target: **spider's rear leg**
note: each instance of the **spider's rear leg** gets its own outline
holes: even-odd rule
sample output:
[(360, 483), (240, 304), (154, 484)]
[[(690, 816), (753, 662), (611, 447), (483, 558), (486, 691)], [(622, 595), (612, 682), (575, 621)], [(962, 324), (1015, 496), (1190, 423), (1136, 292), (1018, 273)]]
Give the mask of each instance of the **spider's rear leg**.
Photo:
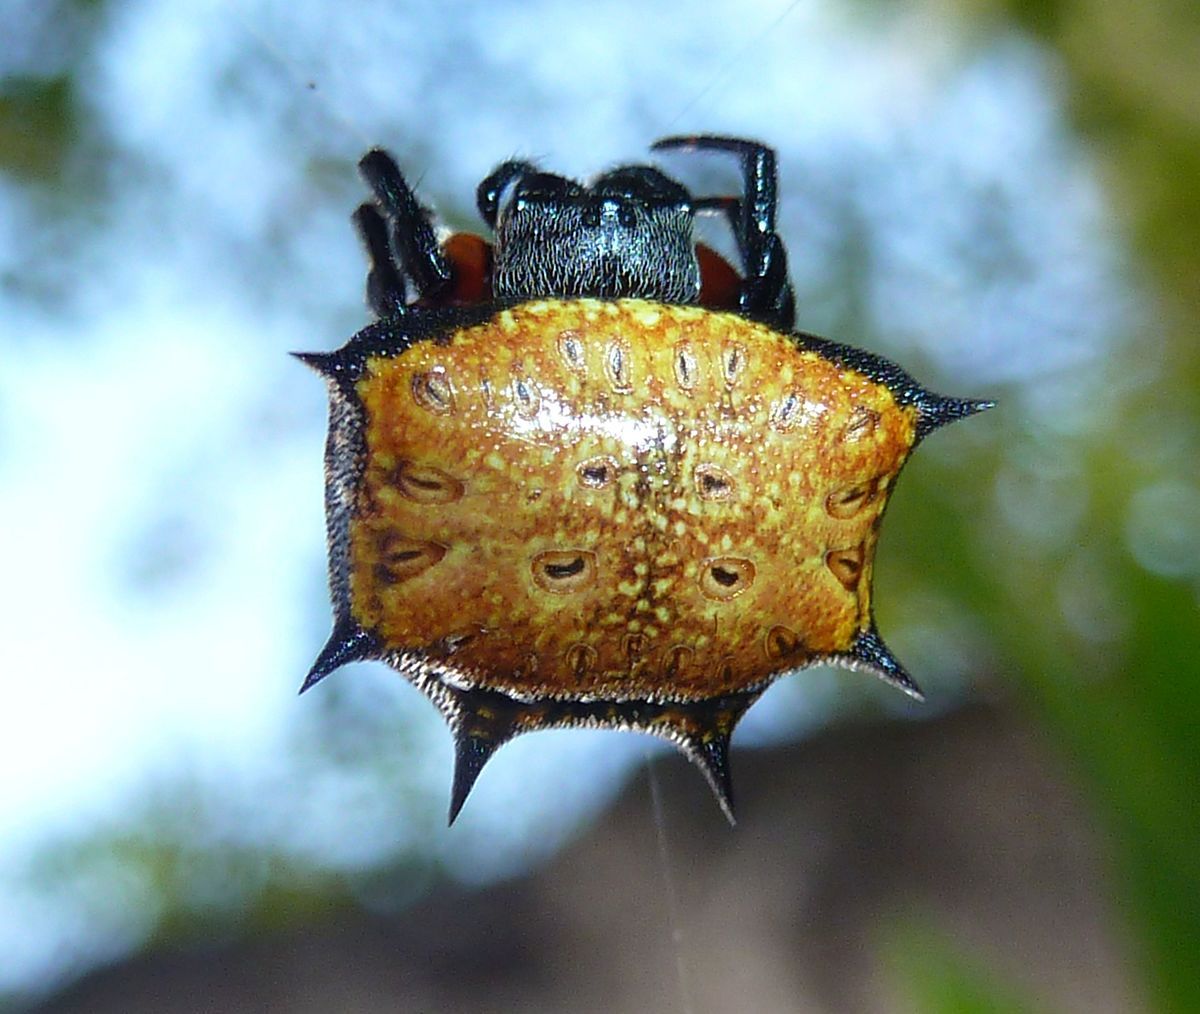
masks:
[(360, 172), (372, 189), (390, 225), (391, 249), (396, 261), (395, 269), (413, 283), (419, 298), (436, 302), (453, 286), (453, 271), (437, 240), (428, 211), (420, 205), (392, 157), (381, 149), (374, 149), (366, 154), (359, 164)]
[(786, 251), (775, 229), (777, 202), (777, 176), (774, 150), (758, 143), (742, 139), (702, 135), (665, 138), (654, 143), (651, 150), (713, 150), (737, 154), (741, 164), (744, 191), (741, 198), (720, 197), (699, 199), (694, 203), (697, 211), (714, 210), (722, 212), (730, 223), (738, 248), (745, 276), (738, 302), (739, 307), (750, 315), (786, 330), (794, 327), (794, 296), (788, 277)]

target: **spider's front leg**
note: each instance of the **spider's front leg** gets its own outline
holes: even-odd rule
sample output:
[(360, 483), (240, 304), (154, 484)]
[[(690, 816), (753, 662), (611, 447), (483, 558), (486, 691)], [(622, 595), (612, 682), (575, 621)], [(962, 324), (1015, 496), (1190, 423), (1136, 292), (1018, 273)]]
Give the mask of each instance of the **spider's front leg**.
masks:
[(774, 151), (759, 143), (742, 139), (705, 135), (665, 137), (654, 143), (651, 150), (709, 150), (729, 152), (738, 156), (742, 168), (743, 192), (740, 198), (723, 197), (701, 198), (693, 203), (697, 211), (717, 211), (724, 214), (729, 222), (737, 244), (744, 274), (738, 304), (745, 313), (788, 332), (794, 328), (794, 294), (788, 275), (786, 250), (775, 228), (777, 204), (777, 177)]
[(428, 210), (421, 206), (392, 157), (380, 148), (366, 153), (358, 165), (361, 173), (373, 191), (382, 211), (365, 204), (356, 215), (356, 223), (367, 247), (372, 264), (368, 279), (368, 299), (375, 313), (401, 311), (407, 302), (407, 289), (403, 280), (411, 281), (419, 299), (436, 301), (454, 286), (454, 272), (436, 237)]

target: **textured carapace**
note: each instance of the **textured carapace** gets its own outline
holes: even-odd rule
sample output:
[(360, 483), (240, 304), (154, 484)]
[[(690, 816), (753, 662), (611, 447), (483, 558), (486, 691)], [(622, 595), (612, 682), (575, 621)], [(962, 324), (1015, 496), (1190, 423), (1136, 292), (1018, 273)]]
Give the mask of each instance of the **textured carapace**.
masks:
[[(479, 188), (479, 211), (496, 232), (496, 243), (459, 235), (437, 243), (430, 221), (388, 155), (372, 151), (361, 164), (382, 209), (366, 204), (356, 215), (372, 261), (367, 297), (379, 318), (336, 353), (301, 356), (329, 380), (331, 408), (326, 497), (335, 631), (305, 683), (305, 689), (348, 660), (382, 658), (414, 682), (443, 711), (458, 741), (452, 821), (491, 752), (520, 732), (563, 725), (631, 728), (667, 737), (697, 762), (732, 820), (727, 742), (740, 716), (775, 678), (822, 661), (868, 670), (919, 698), (918, 688), (877, 636), (872, 614), (871, 573), (880, 520), (897, 476), (913, 447), (934, 427), (990, 405), (932, 395), (887, 360), (792, 330), (793, 300), (782, 243), (774, 231), (774, 153), (752, 142), (702, 137), (667, 139), (655, 147), (730, 150), (742, 160), (745, 194), (698, 200), (655, 168), (623, 166), (586, 187), (520, 162), (503, 163)], [(697, 211), (725, 214), (737, 240), (743, 276), (692, 238)]]

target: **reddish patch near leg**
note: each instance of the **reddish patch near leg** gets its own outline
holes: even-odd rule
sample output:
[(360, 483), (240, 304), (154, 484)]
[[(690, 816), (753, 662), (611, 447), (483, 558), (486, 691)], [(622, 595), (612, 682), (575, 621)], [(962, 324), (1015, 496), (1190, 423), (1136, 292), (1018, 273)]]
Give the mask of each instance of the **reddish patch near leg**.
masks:
[(701, 275), (701, 289), (698, 303), (702, 306), (715, 309), (736, 309), (742, 280), (734, 268), (718, 253), (708, 246), (698, 243), (695, 247)]
[(477, 235), (466, 233), (454, 233), (445, 240), (441, 247), (442, 252), (452, 265), (454, 278), (453, 287), (440, 303), (457, 305), (483, 302), (491, 298), (492, 249), (490, 244)]

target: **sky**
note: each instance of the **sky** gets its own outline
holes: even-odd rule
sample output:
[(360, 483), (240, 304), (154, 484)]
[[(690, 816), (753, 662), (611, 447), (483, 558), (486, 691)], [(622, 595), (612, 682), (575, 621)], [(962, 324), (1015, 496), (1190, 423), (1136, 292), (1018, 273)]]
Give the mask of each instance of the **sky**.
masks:
[[(895, 357), (932, 387), (967, 396), (1004, 396), (1028, 425), (1067, 435), (1094, 424), (1095, 393), (1131, 390), (1161, 367), (1150, 349), (1132, 373), (1111, 368), (1134, 304), (1090, 157), (1067, 140), (1054, 62), (1019, 37), (972, 39), (944, 21), (816, 3), (613, 4), (593, 10), (548, 0), (522, 6), (361, 3), (351, 19), (328, 3), (138, 0), (55, 21), (39, 3), (16, 4), (0, 77), (75, 74), (79, 129), (59, 182), (0, 177), (0, 519), (7, 573), (3, 622), (6, 707), (0, 721), (0, 928), (0, 993), (36, 988), (134, 948), (153, 931), (168, 902), (137, 856), (86, 845), (152, 836), (186, 842), (194, 909), (237, 907), (271, 878), (265, 864), (221, 865), (222, 848), (355, 875), (416, 854), (470, 883), (513, 874), (551, 853), (659, 746), (637, 735), (575, 731), (531, 735), (506, 746), (487, 769), (455, 828), (444, 830), (451, 740), (432, 706), (381, 665), (350, 667), (301, 699), (294, 692), (328, 631), (321, 492), (325, 391), (287, 352), (335, 348), (369, 320), (362, 301), (363, 261), (348, 216), (365, 194), (353, 163), (371, 145), (390, 147), (427, 202), (467, 226), (475, 184), (498, 162), (518, 154), (572, 176), (643, 159), (655, 137), (692, 130), (760, 138), (780, 150), (783, 236), (789, 244), (803, 327)], [(1008, 461), (991, 496), (1017, 537), (1066, 541), (1073, 533), (1069, 454), (1035, 441)], [(739, 749), (805, 734), (843, 708), (850, 677), (821, 670), (777, 684), (742, 724)], [(971, 620), (954, 602), (941, 601), (898, 636), (939, 707), (956, 701)], [(1144, 508), (1146, 558), (1178, 567), (1157, 519), (1198, 495), (1185, 483)], [(662, 165), (700, 190), (732, 185), (729, 165), (671, 159)], [(987, 435), (955, 434), (922, 454), (969, 455)], [(909, 705), (880, 696), (878, 707), (910, 716)], [(696, 806), (712, 804), (698, 778)]]

